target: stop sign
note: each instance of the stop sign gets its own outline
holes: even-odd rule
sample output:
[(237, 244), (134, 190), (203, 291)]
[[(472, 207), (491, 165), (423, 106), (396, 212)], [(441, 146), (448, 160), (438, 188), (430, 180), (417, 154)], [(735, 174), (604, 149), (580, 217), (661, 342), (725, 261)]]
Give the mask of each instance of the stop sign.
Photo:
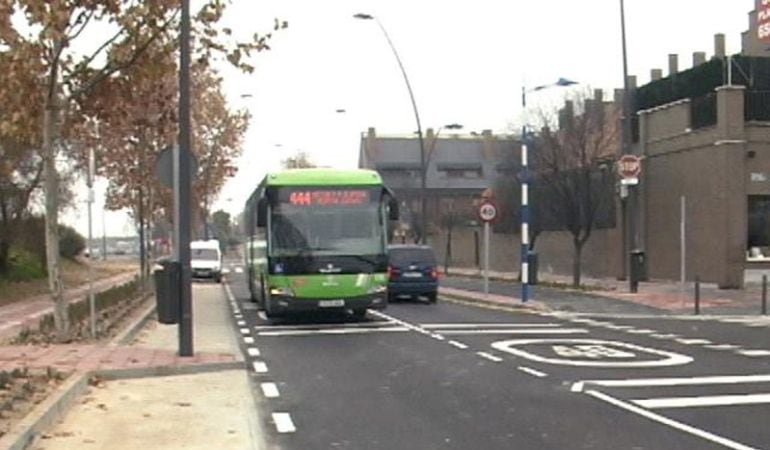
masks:
[(621, 177), (627, 179), (632, 178), (636, 178), (640, 175), (641, 171), (641, 160), (637, 155), (623, 155), (618, 161), (618, 171)]

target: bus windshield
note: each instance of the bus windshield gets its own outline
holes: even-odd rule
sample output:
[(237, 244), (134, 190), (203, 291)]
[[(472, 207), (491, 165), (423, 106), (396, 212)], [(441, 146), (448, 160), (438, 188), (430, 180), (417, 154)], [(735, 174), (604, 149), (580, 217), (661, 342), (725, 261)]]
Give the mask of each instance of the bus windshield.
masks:
[(378, 201), (355, 205), (309, 205), (297, 206), (289, 204), (279, 204), (272, 207), (271, 232), (271, 256), (305, 256), (370, 255), (383, 254), (385, 250), (385, 229), (382, 212)]

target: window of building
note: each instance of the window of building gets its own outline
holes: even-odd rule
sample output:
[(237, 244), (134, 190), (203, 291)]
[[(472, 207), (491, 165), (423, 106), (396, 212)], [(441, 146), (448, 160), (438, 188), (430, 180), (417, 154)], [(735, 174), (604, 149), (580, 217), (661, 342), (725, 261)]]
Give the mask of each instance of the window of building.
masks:
[(770, 195), (749, 196), (748, 201), (748, 223), (747, 256), (749, 260), (770, 260)]

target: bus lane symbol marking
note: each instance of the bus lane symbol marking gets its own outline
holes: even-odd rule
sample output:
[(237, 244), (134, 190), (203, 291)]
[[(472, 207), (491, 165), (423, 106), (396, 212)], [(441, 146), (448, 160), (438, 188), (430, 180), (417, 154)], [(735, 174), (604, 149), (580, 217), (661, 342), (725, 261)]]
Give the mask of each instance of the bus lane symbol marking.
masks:
[[(623, 368), (633, 367), (638, 368), (661, 367), (687, 364), (693, 361), (693, 357), (623, 342), (588, 339), (516, 339), (495, 342), (490, 345), (496, 350), (541, 363), (582, 367)], [(544, 356), (522, 348), (529, 345), (549, 345), (560, 358), (555, 358)], [(656, 359), (639, 359), (643, 356), (656, 357)], [(636, 358), (632, 360), (617, 361), (619, 358)]]

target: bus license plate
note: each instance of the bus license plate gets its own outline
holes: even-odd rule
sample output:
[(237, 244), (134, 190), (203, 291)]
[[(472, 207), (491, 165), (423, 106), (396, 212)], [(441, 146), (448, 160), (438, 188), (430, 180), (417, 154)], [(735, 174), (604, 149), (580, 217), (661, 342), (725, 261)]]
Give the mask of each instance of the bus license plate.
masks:
[(336, 299), (334, 300), (320, 300), (319, 303), (319, 307), (344, 307), (345, 303), (343, 299)]

